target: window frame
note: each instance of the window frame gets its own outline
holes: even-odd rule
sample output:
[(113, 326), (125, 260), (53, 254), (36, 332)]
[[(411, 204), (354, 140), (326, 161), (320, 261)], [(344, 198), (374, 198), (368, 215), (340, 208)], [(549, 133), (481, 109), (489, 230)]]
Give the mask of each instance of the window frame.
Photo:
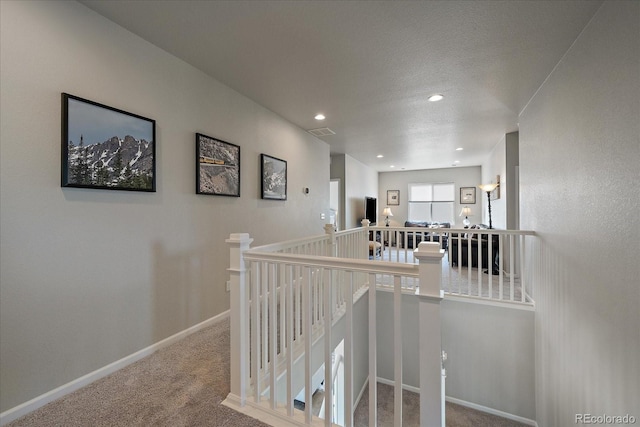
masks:
[[(425, 183), (408, 183), (407, 210), (407, 219), (411, 221), (445, 222), (454, 223), (455, 219), (455, 182), (427, 182)], [(451, 209), (445, 221), (440, 215), (437, 221), (434, 218), (434, 206), (441, 206), (445, 204)], [(427, 204), (428, 208), (427, 218), (416, 218), (412, 216), (412, 212), (418, 205)], [(423, 187), (428, 188), (429, 196), (424, 198), (426, 200), (414, 200), (415, 196), (413, 192), (417, 190), (417, 187)], [(451, 187), (445, 191), (449, 193), (447, 198), (436, 197), (435, 186), (446, 186)], [(436, 212), (437, 216), (441, 214)]]

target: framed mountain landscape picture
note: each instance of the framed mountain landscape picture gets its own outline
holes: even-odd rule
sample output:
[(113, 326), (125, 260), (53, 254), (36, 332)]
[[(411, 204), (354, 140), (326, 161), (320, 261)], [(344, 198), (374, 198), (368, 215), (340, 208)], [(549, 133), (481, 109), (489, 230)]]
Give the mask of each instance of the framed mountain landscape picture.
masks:
[(198, 133), (196, 133), (196, 193), (199, 194), (240, 197), (240, 146)]
[(265, 154), (261, 154), (261, 187), (262, 199), (285, 200), (287, 199), (287, 161), (273, 157)]
[(67, 187), (156, 192), (155, 120), (151, 119), (68, 94), (62, 93), (62, 186)]

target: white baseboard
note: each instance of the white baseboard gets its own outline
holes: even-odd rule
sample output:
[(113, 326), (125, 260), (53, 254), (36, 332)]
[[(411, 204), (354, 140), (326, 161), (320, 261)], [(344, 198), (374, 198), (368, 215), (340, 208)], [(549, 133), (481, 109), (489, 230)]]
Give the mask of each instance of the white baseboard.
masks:
[[(395, 381), (380, 377), (377, 377), (377, 381), (383, 384), (391, 386), (395, 386)], [(402, 385), (403, 390), (411, 391), (412, 392), (420, 394), (420, 389), (417, 387), (412, 386), (405, 384)]]
[(17, 406), (0, 413), (0, 426), (3, 426), (49, 403), (75, 391), (91, 383), (127, 366), (202, 329), (229, 317), (230, 311), (228, 310), (215, 316), (147, 347), (121, 359), (54, 389), (35, 398)]
[(367, 377), (354, 403), (353, 408), (356, 408), (364, 394), (365, 390), (366, 389), (369, 382), (369, 381), (368, 377)]
[(498, 416), (522, 423), (528, 425), (537, 427), (537, 421), (515, 415), (491, 408), (480, 405), (455, 398), (447, 396), (445, 400), (449, 402), (470, 408), (476, 410)]
[[(239, 397), (230, 393), (222, 403), (222, 404), (236, 411), (257, 419), (266, 424), (275, 427), (309, 427), (305, 420), (305, 415), (304, 411), (294, 409), (292, 418), (288, 416), (284, 408), (272, 409), (269, 404), (269, 400), (265, 399), (259, 402), (247, 399), (243, 405)], [(325, 427), (325, 420), (314, 415), (310, 426), (315, 427)], [(332, 424), (333, 427), (341, 427), (335, 424)]]
[[(476, 410), (490, 414), (495, 415), (515, 421), (528, 425), (537, 427), (536, 421), (505, 412), (495, 409), (469, 402), (452, 397), (446, 396), (445, 399), (446, 401), (470, 408)], [(420, 391), (418, 387), (403, 384), (402, 389), (420, 394)], [(395, 386), (395, 381), (379, 377), (378, 376), (377, 381), (386, 385)]]

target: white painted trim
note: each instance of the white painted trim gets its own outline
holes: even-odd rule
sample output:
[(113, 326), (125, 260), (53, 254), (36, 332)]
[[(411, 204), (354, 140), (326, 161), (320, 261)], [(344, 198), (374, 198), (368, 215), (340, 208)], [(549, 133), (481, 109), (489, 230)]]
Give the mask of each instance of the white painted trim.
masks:
[[(419, 394), (421, 390), (417, 387), (411, 386), (406, 384), (402, 384), (402, 389), (405, 390), (413, 392)], [(391, 386), (395, 386), (395, 382), (393, 380), (389, 380), (378, 376), (377, 381), (383, 384)]]
[(111, 374), (172, 344), (204, 328), (219, 322), (229, 317), (230, 311), (228, 310), (160, 341), (123, 358), (76, 379), (17, 406), (0, 413), (0, 426), (3, 426), (43, 406), (75, 391)]
[(461, 295), (448, 293), (444, 292), (444, 300), (449, 300), (468, 303), (472, 303), (484, 305), (514, 309), (529, 311), (535, 311), (535, 305), (532, 303), (522, 303), (517, 301), (499, 300), (491, 299), (484, 297), (480, 297), (469, 295)]
[(369, 378), (367, 377), (354, 403), (353, 407), (354, 409), (358, 406), (360, 401), (364, 394), (366, 388), (369, 382)]
[(464, 406), (476, 410), (505, 418), (522, 423), (528, 425), (537, 427), (537, 421), (515, 415), (491, 408), (480, 405), (462, 400), (455, 398), (447, 396), (445, 401)]
[[(315, 415), (310, 424), (306, 423), (304, 412), (296, 409), (295, 408), (293, 417), (289, 417), (285, 411), (279, 410), (284, 408), (271, 409), (268, 400), (259, 402), (247, 399), (243, 407), (241, 404), (239, 397), (230, 392), (221, 404), (243, 414), (259, 420), (264, 423), (276, 427), (325, 427), (325, 420)], [(332, 424), (333, 427), (341, 427), (335, 424)]]

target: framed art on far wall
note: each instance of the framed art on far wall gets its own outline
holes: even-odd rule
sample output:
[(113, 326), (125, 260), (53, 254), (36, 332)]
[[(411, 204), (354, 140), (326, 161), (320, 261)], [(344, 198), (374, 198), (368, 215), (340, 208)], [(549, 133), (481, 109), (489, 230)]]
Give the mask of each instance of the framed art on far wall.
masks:
[(141, 116), (71, 95), (62, 92), (62, 137), (61, 186), (67, 187), (156, 192), (155, 120)]
[(261, 199), (286, 200), (287, 198), (287, 161), (273, 157), (265, 154), (261, 154)]
[(387, 190), (387, 205), (392, 205), (390, 206), (396, 205), (396, 206), (400, 204), (399, 197), (400, 190)]
[(460, 190), (460, 203), (463, 204), (475, 204), (476, 202), (476, 188), (474, 187), (461, 187)]
[(196, 133), (196, 193), (198, 194), (240, 197), (240, 146), (211, 137), (198, 133)]
[(495, 200), (500, 199), (500, 175), (497, 175), (496, 177), (496, 181), (497, 185), (495, 189), (491, 192), (490, 197), (491, 200)]

